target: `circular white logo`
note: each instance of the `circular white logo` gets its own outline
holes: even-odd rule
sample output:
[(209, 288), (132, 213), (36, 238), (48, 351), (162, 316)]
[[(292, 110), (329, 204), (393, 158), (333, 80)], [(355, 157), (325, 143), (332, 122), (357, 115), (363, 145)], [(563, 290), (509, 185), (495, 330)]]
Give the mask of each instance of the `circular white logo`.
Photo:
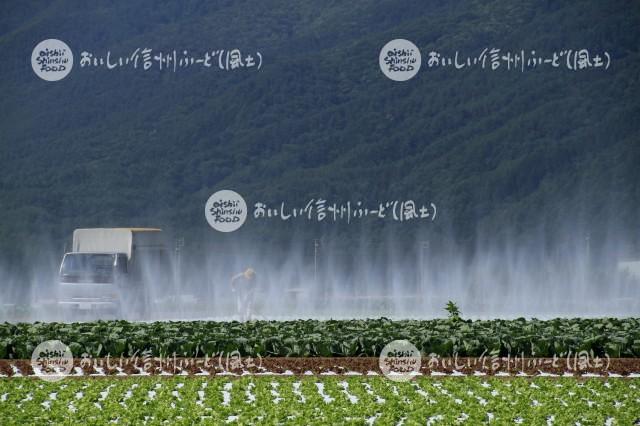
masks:
[(241, 195), (231, 190), (221, 190), (214, 193), (207, 201), (205, 205), (205, 216), (211, 227), (220, 232), (231, 232), (236, 230), (242, 226), (246, 219), (247, 215), (247, 206), (245, 201)]
[(67, 44), (62, 41), (55, 39), (47, 39), (39, 43), (33, 50), (31, 58), (31, 62), (33, 70), (37, 76), (46, 81), (57, 81), (62, 79), (68, 75), (73, 66), (73, 53)]
[(379, 359), (379, 366), (384, 375), (393, 381), (404, 382), (410, 380), (419, 373), (421, 366), (421, 353), (412, 343), (406, 340), (396, 340), (387, 344), (382, 350)]
[(58, 340), (50, 340), (40, 343), (34, 350), (31, 359), (31, 365), (36, 375), (45, 380), (54, 382), (62, 379), (72, 371), (73, 365), (73, 356), (69, 347), (65, 344)]
[(421, 55), (417, 46), (410, 41), (403, 39), (394, 39), (386, 44), (381, 50), (379, 56), (379, 65), (383, 73), (389, 78), (395, 81), (405, 81), (410, 79), (416, 75), (421, 66)]

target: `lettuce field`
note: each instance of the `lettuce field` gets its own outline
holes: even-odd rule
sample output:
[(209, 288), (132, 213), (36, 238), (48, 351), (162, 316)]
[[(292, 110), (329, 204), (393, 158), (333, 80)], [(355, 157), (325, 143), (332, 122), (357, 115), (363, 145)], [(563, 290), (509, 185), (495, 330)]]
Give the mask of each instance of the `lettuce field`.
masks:
[[(394, 321), (383, 319), (340, 321), (297, 320), (287, 321), (211, 322), (207, 321), (134, 323), (122, 321), (101, 321), (82, 323), (0, 323), (0, 423), (10, 425), (37, 424), (110, 424), (189, 425), (193, 424), (392, 425), (512, 424), (535, 425), (640, 425), (640, 320), (632, 318), (470, 321), (457, 318), (422, 321)], [(399, 339), (412, 341), (422, 356), (422, 363), (411, 380), (401, 383), (383, 375), (379, 362), (382, 349), (388, 342)], [(73, 353), (71, 369), (60, 381), (39, 380), (40, 371), (33, 368), (31, 356), (37, 344), (49, 340), (61, 340)]]
[(508, 379), (467, 377), (440, 379), (423, 377), (408, 383), (398, 383), (379, 377), (360, 378), (356, 377), (300, 377), (188, 378), (173, 377), (169, 378), (140, 378), (79, 380), (71, 379), (56, 383), (24, 378), (0, 381), (0, 410), (4, 424), (173, 424), (281, 424), (302, 425), (311, 424), (334, 425), (341, 424), (358, 425), (371, 424), (394, 425), (454, 424), (601, 425), (631, 425), (640, 423), (640, 384), (626, 379), (590, 379), (585, 381), (563, 378)]

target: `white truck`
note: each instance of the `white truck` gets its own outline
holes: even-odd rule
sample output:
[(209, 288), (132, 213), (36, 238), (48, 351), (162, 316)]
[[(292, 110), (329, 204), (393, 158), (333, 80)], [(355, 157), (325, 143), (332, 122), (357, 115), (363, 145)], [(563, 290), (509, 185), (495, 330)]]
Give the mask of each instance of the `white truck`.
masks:
[(170, 277), (168, 254), (161, 230), (156, 228), (89, 228), (74, 230), (72, 250), (64, 255), (59, 272), (58, 305), (67, 317), (78, 318), (85, 314), (92, 316), (105, 313), (119, 318), (136, 319), (145, 319), (148, 312), (150, 286)]

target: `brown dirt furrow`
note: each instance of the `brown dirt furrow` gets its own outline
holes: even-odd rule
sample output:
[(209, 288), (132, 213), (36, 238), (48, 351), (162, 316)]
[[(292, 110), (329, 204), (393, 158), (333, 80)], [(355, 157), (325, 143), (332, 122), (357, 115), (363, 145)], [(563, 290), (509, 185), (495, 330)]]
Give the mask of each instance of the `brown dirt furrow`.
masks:
[[(74, 366), (81, 368), (85, 375), (94, 375), (121, 376), (138, 375), (144, 372), (151, 375), (170, 374), (183, 374), (194, 375), (206, 373), (213, 375), (224, 373), (247, 374), (265, 374), (265, 373), (302, 375), (311, 373), (315, 375), (330, 374), (340, 375), (357, 373), (366, 374), (373, 372), (381, 374), (378, 358), (369, 357), (341, 358), (228, 358), (170, 358), (166, 359), (144, 358), (120, 358), (74, 359)], [(633, 373), (640, 374), (640, 358), (618, 358), (595, 360), (576, 359), (522, 358), (517, 359), (469, 358), (423, 358), (420, 372), (424, 375), (430, 375), (434, 373), (474, 375), (483, 373), (487, 375), (508, 375), (513, 376), (524, 373), (533, 376), (544, 374), (562, 375), (568, 373), (578, 376), (593, 374), (605, 376), (612, 374), (627, 376)], [(34, 375), (30, 360), (0, 360), (0, 374), (10, 377), (14, 375), (13, 365), (25, 376)]]

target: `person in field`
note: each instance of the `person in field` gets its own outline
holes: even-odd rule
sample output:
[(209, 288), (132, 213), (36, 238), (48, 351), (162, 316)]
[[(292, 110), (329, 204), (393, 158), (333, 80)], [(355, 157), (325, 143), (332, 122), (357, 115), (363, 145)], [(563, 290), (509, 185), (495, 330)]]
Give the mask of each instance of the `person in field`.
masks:
[(236, 297), (237, 311), (240, 317), (240, 321), (247, 321), (251, 319), (253, 305), (254, 295), (256, 288), (256, 272), (251, 268), (247, 268), (246, 270), (232, 277), (231, 282), (231, 288)]

